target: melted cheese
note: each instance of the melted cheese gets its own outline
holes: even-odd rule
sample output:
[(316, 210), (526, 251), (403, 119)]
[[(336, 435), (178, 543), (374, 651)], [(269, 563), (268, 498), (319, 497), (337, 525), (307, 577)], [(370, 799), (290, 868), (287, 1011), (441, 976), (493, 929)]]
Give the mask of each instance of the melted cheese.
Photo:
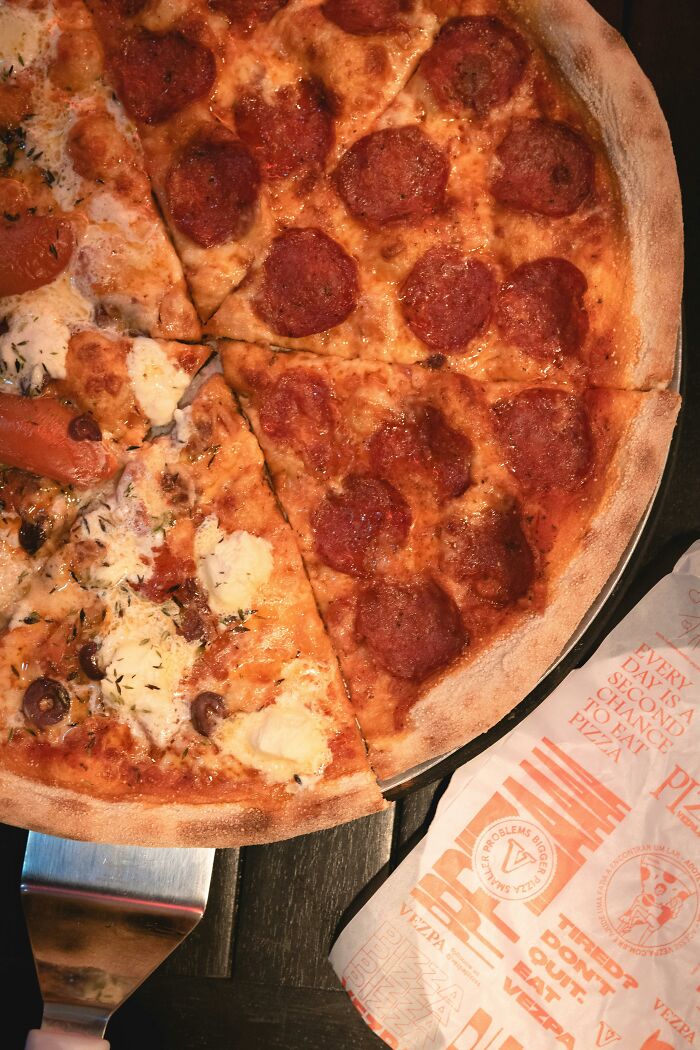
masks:
[(53, 98), (49, 82), (43, 82), (41, 94), (33, 98), (34, 113), (24, 123), (26, 138), (25, 155), (28, 161), (43, 172), (60, 207), (67, 211), (71, 210), (84, 194), (85, 181), (75, 170), (66, 150), (68, 132), (75, 116), (74, 110), (61, 99)]
[(224, 615), (251, 608), (259, 602), (261, 592), (271, 576), (274, 564), (271, 544), (265, 539), (240, 530), (227, 535), (221, 529), (216, 517), (210, 515), (199, 527), (195, 536), (195, 555), (199, 577), (207, 591), (210, 608), (218, 615)]
[(172, 362), (158, 342), (150, 338), (138, 337), (133, 340), (131, 350), (127, 359), (127, 368), (137, 401), (141, 409), (153, 425), (160, 426), (171, 422), (176, 407), (190, 381), (188, 374)]
[(274, 781), (287, 781), (298, 775), (319, 775), (331, 759), (324, 719), (304, 705), (300, 698), (285, 694), (272, 704), (259, 711), (239, 715), (220, 724), (214, 734), (215, 741), (223, 752), (258, 770)]
[(137, 530), (130, 518), (129, 508), (123, 503), (112, 500), (93, 504), (82, 516), (76, 525), (75, 539), (92, 539), (100, 545), (100, 555), (89, 565), (88, 574), (90, 585), (102, 589), (107, 589), (115, 586), (125, 579), (134, 582), (147, 577), (152, 570), (153, 552), (163, 541), (163, 530), (148, 531), (144, 528)]
[(19, 296), (8, 297), (3, 303), (3, 314), (8, 330), (0, 336), (0, 369), (4, 381), (17, 386), (26, 392), (36, 393), (40, 390), (47, 376), (54, 379), (66, 379), (66, 360), (70, 338), (73, 333), (91, 322), (93, 314), (92, 304), (77, 291), (68, 274), (64, 272), (54, 282)]
[(189, 717), (189, 705), (180, 688), (183, 679), (191, 669), (199, 650), (198, 645), (187, 642), (177, 633), (172, 619), (160, 608), (125, 591), (119, 591), (110, 611), (106, 629), (101, 642), (101, 662), (106, 674), (101, 686), (104, 703), (117, 710), (120, 719), (128, 723), (137, 736), (145, 733), (158, 747), (166, 747)]
[(5, 73), (11, 68), (16, 72), (35, 61), (42, 51), (42, 33), (46, 20), (42, 13), (17, 6), (4, 5), (0, 10), (0, 72)]
[(187, 407), (183, 409), (176, 409), (174, 413), (174, 419), (175, 425), (172, 434), (173, 439), (180, 444), (184, 445), (188, 443), (192, 436), (193, 432), (191, 417), (191, 407)]

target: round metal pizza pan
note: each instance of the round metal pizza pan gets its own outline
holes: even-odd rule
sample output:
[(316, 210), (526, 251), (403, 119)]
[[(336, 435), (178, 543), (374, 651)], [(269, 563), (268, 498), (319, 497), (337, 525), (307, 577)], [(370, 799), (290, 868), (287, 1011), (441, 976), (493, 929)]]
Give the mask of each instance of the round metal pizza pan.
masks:
[[(378, 784), (387, 799), (394, 800), (450, 774), (500, 739), (535, 709), (573, 669), (587, 659), (614, 625), (616, 612), (627, 589), (639, 568), (654, 530), (654, 526), (663, 503), (665, 491), (672, 473), (680, 428), (677, 424), (669, 447), (664, 470), (651, 500), (618, 564), (597, 598), (556, 660), (548, 669), (532, 691), (500, 722), (490, 730), (460, 748), (418, 765)], [(674, 374), (668, 388), (678, 393), (683, 393), (684, 375), (682, 364), (682, 327), (678, 338)]]

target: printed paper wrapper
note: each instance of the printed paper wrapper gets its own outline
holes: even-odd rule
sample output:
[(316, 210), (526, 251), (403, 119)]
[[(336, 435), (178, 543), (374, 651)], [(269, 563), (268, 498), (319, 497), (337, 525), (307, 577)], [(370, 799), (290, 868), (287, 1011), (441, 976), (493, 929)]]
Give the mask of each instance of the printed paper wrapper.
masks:
[(700, 542), (696, 544), (615, 630), (585, 667), (571, 674), (545, 702), (497, 745), (455, 774), (426, 837), (343, 931), (333, 949), (330, 961), (367, 1024), (391, 1047), (401, 1050), (532, 1050), (561, 1047), (654, 1050), (700, 1046), (700, 671)]

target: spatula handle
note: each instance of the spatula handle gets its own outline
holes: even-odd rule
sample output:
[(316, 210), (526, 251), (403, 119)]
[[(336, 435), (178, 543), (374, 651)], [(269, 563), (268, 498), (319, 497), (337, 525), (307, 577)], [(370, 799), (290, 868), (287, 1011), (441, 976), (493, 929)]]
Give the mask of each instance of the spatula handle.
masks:
[(103, 1039), (83, 1034), (41, 1030), (31, 1030), (28, 1035), (24, 1050), (109, 1050), (109, 1043)]

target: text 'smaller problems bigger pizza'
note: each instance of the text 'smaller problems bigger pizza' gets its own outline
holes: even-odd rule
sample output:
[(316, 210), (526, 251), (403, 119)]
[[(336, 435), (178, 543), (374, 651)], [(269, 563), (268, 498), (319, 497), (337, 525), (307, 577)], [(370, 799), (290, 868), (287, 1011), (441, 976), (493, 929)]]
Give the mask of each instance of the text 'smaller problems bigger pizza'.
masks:
[(0, 16), (0, 818), (53, 833), (109, 841), (165, 845), (233, 845), (295, 835), (377, 810), (384, 804), (376, 782), (466, 742), (497, 722), (530, 690), (564, 646), (623, 553), (659, 481), (679, 405), (671, 383), (680, 301), (682, 238), (677, 176), (667, 129), (651, 88), (622, 41), (583, 0), (463, 0), (459, 3), (383, 0), (20, 0), (3, 0)]

